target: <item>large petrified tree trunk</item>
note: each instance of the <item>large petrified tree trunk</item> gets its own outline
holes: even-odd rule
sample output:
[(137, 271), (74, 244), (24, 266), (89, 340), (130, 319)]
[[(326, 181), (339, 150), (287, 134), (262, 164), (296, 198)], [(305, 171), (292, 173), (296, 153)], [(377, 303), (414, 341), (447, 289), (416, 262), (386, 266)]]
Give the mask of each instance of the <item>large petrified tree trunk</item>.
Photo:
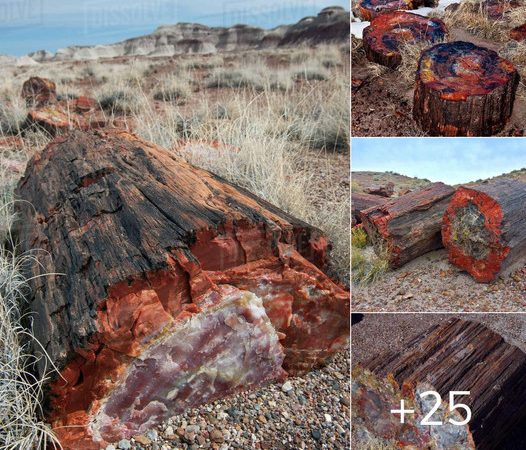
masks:
[(391, 268), (396, 268), (425, 253), (442, 247), (441, 232), (442, 219), (448, 203), (455, 190), (451, 187), (439, 182), (391, 200), (384, 204), (364, 210), (360, 214), (364, 228), (378, 253), (385, 252)]
[(364, 365), (380, 377), (392, 374), (398, 383), (414, 384), (424, 381), (431, 384), (440, 393), (443, 398), (447, 399), (450, 391), (470, 391), (470, 396), (457, 396), (456, 400), (469, 406), (472, 411), (472, 418), (469, 424), (477, 449), (522, 448), (500, 445), (507, 440), (509, 434), (516, 434), (526, 419), (526, 355), (518, 348), (506, 342), (502, 337), (480, 323), (455, 319), (449, 319), (443, 323), (435, 326), (409, 343), (405, 353), (393, 352), (373, 358)]
[(369, 194), (365, 193), (353, 192), (351, 195), (351, 210), (352, 224), (353, 226), (357, 224), (361, 223), (360, 212), (375, 206), (381, 205), (387, 202), (388, 200), (387, 198), (382, 196)]
[(364, 29), (363, 34), (363, 45), (368, 59), (373, 62), (386, 66), (393, 69), (400, 65), (402, 58), (399, 48), (407, 43), (413, 44), (420, 42), (427, 42), (431, 43), (445, 39), (447, 32), (446, 26), (442, 20), (435, 18), (430, 18), (402, 11), (396, 11), (383, 14), (374, 18), (369, 26)]
[(502, 58), (494, 51), (466, 42), (459, 41), (436, 45), (422, 52), (418, 65), (414, 95), (413, 116), (425, 132), (431, 135), (446, 136), (490, 136), (501, 130), (512, 113), (516, 90), (519, 82), (519, 74), (511, 62)]
[(65, 448), (98, 448), (107, 442), (141, 433), (161, 420), (190, 407), (284, 376), (285, 372), (298, 373), (323, 363), (331, 354), (347, 345), (349, 330), (349, 295), (320, 271), (326, 263), (327, 242), (320, 231), (288, 215), (264, 201), (206, 171), (197, 169), (166, 151), (125, 132), (73, 132), (68, 136), (58, 138), (32, 159), (18, 188), (21, 250), (42, 249), (40, 264), (32, 263), (30, 275), (55, 274), (32, 279), (31, 309), (35, 312), (33, 330), (62, 375), (52, 380), (49, 399), (49, 417)]
[(474, 186), (460, 187), (452, 198), (444, 216), (442, 231), (443, 242), (448, 251), (450, 262), (464, 269), (480, 282), (489, 282), (495, 279), (500, 271), (510, 267), (519, 260), (526, 258), (526, 183), (512, 179), (501, 179)]

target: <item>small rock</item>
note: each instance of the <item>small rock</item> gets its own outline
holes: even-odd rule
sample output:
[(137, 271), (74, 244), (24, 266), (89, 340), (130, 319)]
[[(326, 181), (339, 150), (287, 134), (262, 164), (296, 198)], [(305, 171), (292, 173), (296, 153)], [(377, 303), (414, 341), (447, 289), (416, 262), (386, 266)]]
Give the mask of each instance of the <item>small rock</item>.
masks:
[(131, 443), (130, 441), (126, 439), (123, 439), (118, 442), (118, 448), (122, 450), (126, 450), (131, 449)]
[(186, 432), (189, 433), (198, 433), (200, 430), (200, 426), (198, 425), (188, 425), (186, 428)]
[(169, 426), (165, 429), (164, 434), (169, 436), (174, 435), (174, 430), (172, 426)]
[(147, 437), (152, 441), (157, 441), (158, 437), (158, 434), (156, 430), (151, 430), (145, 433), (146, 437)]
[(282, 386), (281, 388), (283, 392), (287, 393), (291, 391), (293, 388), (292, 383), (291, 385), (290, 381), (286, 381)]
[(105, 450), (116, 450), (116, 448), (113, 444), (109, 444), (106, 448)]
[(210, 440), (215, 443), (223, 443), (224, 441), (224, 437), (221, 431), (216, 428), (210, 432)]
[(264, 415), (260, 415), (259, 414), (258, 419), (261, 423), (266, 424), (267, 422), (267, 420), (265, 416)]
[(321, 432), (319, 430), (315, 429), (313, 430), (312, 430), (311, 434), (314, 440), (315, 439), (317, 441), (321, 440)]
[(151, 444), (151, 440), (145, 436), (143, 435), (139, 435), (134, 437), (135, 441), (143, 445), (149, 445)]

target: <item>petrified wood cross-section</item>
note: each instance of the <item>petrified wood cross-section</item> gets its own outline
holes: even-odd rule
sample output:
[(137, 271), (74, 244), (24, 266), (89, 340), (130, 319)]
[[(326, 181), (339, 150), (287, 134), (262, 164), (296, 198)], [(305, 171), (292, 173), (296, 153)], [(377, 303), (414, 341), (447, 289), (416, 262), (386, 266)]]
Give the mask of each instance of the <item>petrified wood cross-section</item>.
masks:
[(449, 319), (406, 344), (407, 352), (393, 352), (377, 356), (364, 365), (378, 376), (384, 377), (390, 374), (400, 383), (415, 384), (421, 382), (428, 382), (441, 394), (442, 398), (447, 399), (450, 391), (470, 391), (470, 396), (456, 396), (457, 402), (464, 403), (471, 407), (472, 417), (469, 425), (478, 450), (493, 450), (503, 448), (522, 448), (501, 445), (522, 428), (526, 417), (526, 356), (522, 350), (508, 343), (499, 335), (480, 323), (455, 319)]
[(399, 48), (405, 44), (413, 44), (421, 42), (428, 42), (433, 43), (444, 39), (447, 33), (446, 27), (442, 20), (434, 18), (434, 19), (402, 11), (395, 11), (397, 12), (386, 13), (374, 18), (369, 26), (364, 29), (363, 36), (363, 45), (368, 59), (374, 62), (394, 69), (401, 63), (402, 58)]
[(362, 20), (370, 21), (376, 17), (386, 13), (393, 12), (399, 10), (412, 10), (424, 6), (435, 7), (437, 2), (434, 0), (360, 0), (357, 9), (357, 13)]
[(290, 374), (302, 372), (323, 363), (330, 355), (347, 345), (349, 330), (349, 294), (319, 270), (325, 267), (328, 243), (320, 231), (214, 175), (194, 167), (165, 150), (122, 131), (88, 132), (75, 131), (57, 139), (32, 158), (17, 190), (20, 220), (19, 235), (23, 251), (42, 249), (40, 264), (30, 266), (30, 275), (55, 274), (32, 279), (31, 309), (35, 312), (33, 330), (62, 375), (52, 380), (48, 397), (48, 416), (66, 449), (87, 449), (103, 447), (104, 443), (140, 434), (161, 420), (190, 407)]
[(526, 260), (526, 183), (512, 179), (501, 179), (470, 187), (460, 187), (452, 198), (444, 216), (442, 231), (443, 242), (448, 251), (450, 262), (467, 271), (479, 282), (489, 282), (495, 279), (499, 272), (511, 266), (521, 259)]
[(455, 190), (451, 187), (442, 183), (438, 182), (417, 191), (414, 191), (380, 205), (365, 210), (360, 213), (363, 225), (370, 239), (378, 253), (385, 253), (391, 268), (396, 268), (423, 254), (442, 247), (441, 232), (442, 219), (448, 203)]
[(425, 132), (431, 135), (458, 136), (490, 136), (501, 130), (512, 113), (516, 90), (519, 82), (519, 74), (511, 62), (500, 57), (496, 52), (467, 42), (458, 41), (449, 43), (438, 44), (422, 52), (418, 65), (414, 95), (413, 116)]

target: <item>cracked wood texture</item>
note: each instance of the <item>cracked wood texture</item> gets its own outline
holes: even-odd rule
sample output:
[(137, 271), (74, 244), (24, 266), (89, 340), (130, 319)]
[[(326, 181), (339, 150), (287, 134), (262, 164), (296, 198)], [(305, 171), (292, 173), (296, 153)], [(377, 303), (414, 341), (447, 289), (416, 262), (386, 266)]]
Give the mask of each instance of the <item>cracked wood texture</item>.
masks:
[(428, 252), (442, 247), (441, 232), (442, 219), (449, 201), (455, 191), (453, 187), (437, 182), (417, 191), (411, 192), (374, 207), (361, 211), (360, 216), (365, 229), (378, 254), (385, 253), (391, 268), (397, 268), (417, 257)]
[(470, 396), (455, 396), (457, 401), (468, 405), (472, 411), (472, 418), (469, 424), (477, 449), (482, 450), (493, 450), (507, 448), (524, 448), (516, 444), (524, 438), (523, 424), (526, 419), (526, 356), (522, 350), (508, 343), (499, 335), (480, 323), (453, 318), (431, 328), (428, 332), (415, 338), (407, 344), (405, 353), (391, 352), (371, 359), (364, 365), (378, 376), (384, 377), (391, 373), (397, 382), (413, 385), (420, 382), (426, 382), (432, 385), (441, 395), (443, 399), (448, 399), (449, 391), (470, 391)]
[(449, 254), (449, 261), (467, 272), (480, 282), (489, 282), (494, 280), (500, 272), (515, 265), (526, 258), (526, 183), (512, 179), (498, 179), (474, 186), (460, 187), (452, 198), (444, 216), (442, 231), (443, 242)]
[(360, 212), (369, 208), (383, 204), (387, 202), (388, 198), (381, 196), (364, 193), (356, 192), (351, 193), (351, 202), (352, 224), (353, 226), (357, 224), (361, 223)]
[[(17, 189), (21, 250), (37, 253), (41, 264), (32, 263), (29, 275), (56, 274), (31, 279), (33, 331), (62, 375), (51, 380), (47, 396), (47, 416), (66, 449), (101, 449), (109, 442), (142, 433), (160, 421), (189, 408), (291, 374), (300, 373), (321, 364), (335, 352), (347, 347), (349, 331), (349, 293), (322, 273), (327, 260), (327, 241), (318, 229), (292, 217), (272, 205), (206, 171), (194, 167), (169, 152), (124, 131), (75, 131), (57, 138), (33, 157)], [(37, 369), (43, 373), (43, 361)]]
[(418, 63), (413, 106), (413, 117), (426, 133), (436, 136), (490, 136), (500, 131), (505, 125), (512, 113), (516, 92), (520, 78), (518, 72), (510, 61), (502, 58), (494, 51), (467, 42), (458, 41), (436, 45), (423, 51)]
[(443, 21), (439, 19), (426, 17), (403, 11), (397, 11), (386, 13), (376, 17), (372, 20), (370, 25), (365, 28), (363, 32), (363, 45), (368, 59), (373, 62), (395, 69), (403, 61), (400, 53), (399, 48), (405, 44), (410, 43), (426, 42), (433, 43), (444, 39), (447, 34), (447, 30)]

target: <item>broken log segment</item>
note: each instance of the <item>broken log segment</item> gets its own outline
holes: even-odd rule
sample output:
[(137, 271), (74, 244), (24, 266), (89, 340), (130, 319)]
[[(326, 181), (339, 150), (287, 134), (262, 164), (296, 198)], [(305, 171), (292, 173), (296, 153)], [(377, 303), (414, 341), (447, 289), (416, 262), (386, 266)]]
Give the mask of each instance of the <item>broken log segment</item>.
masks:
[(495, 52), (468, 42), (457, 41), (449, 43), (438, 44), (424, 51), (419, 59), (414, 94), (413, 117), (423, 130), (431, 135), (442, 136), (490, 136), (501, 130), (505, 125), (512, 112), (517, 88), (520, 79), (518, 72), (510, 61), (502, 58)]
[(31, 77), (23, 83), (21, 94), (22, 97), (25, 101), (27, 106), (36, 107), (41, 107), (57, 102), (56, 88), (56, 84), (51, 80), (39, 77)]
[[(418, 382), (416, 386), (406, 385), (400, 386), (391, 376), (385, 377), (379, 377), (359, 365), (352, 368), (351, 390), (352, 394), (352, 403), (351, 416), (353, 435), (352, 442), (360, 448), (404, 448), (450, 450), (474, 450), (475, 446), (468, 425), (458, 426), (452, 424), (447, 420), (451, 417), (460, 423), (464, 418), (455, 410), (450, 414), (448, 404), (443, 400), (438, 410), (433, 415), (432, 421), (441, 421), (444, 425), (422, 425), (421, 421), (430, 411), (432, 405), (421, 397), (421, 393), (436, 389), (426, 382)], [(405, 415), (403, 424), (400, 420), (400, 416), (390, 412), (401, 404), (404, 399), (405, 408), (412, 409), (413, 413)]]
[(362, 20), (371, 21), (375, 18), (383, 14), (400, 10), (411, 10), (416, 9), (422, 6), (427, 6), (432, 7), (436, 6), (436, 0), (360, 0), (357, 9), (357, 13)]
[(357, 192), (351, 192), (351, 208), (352, 226), (361, 223), (360, 212), (375, 206), (381, 205), (387, 202), (389, 200), (385, 197), (365, 193)]
[(437, 182), (417, 191), (414, 191), (375, 207), (362, 211), (360, 215), (364, 227), (379, 256), (385, 254), (391, 268), (399, 267), (419, 256), (442, 247), (441, 232), (442, 219), (450, 199), (455, 191), (453, 187)]
[(448, 251), (450, 262), (466, 271), (480, 282), (489, 282), (495, 279), (501, 271), (511, 267), (520, 260), (526, 260), (526, 183), (512, 179), (499, 179), (478, 185), (460, 187), (452, 198), (444, 216), (442, 230), (442, 237), (444, 245)]
[(383, 14), (374, 18), (369, 26), (366, 27), (363, 32), (363, 45), (368, 59), (373, 62), (395, 69), (402, 61), (402, 57), (399, 50), (405, 44), (415, 44), (421, 42), (426, 42), (433, 43), (443, 40), (447, 34), (446, 26), (442, 20), (434, 18), (433, 19), (404, 11), (397, 11)]
[(473, 413), (469, 424), (477, 449), (484, 450), (503, 448), (521, 448), (501, 445), (513, 434), (523, 427), (526, 416), (526, 356), (522, 350), (508, 343), (498, 334), (478, 322), (466, 321), (454, 318), (435, 326), (406, 345), (407, 352), (389, 352), (372, 359), (363, 365), (380, 377), (392, 375), (398, 383), (412, 385), (424, 381), (435, 387), (442, 397), (447, 399), (450, 391), (470, 391), (470, 396), (456, 396), (457, 401), (468, 405)]
[[(305, 371), (324, 363), (334, 352), (346, 347), (349, 335), (349, 294), (320, 271), (326, 264), (328, 243), (320, 231), (234, 185), (124, 131), (73, 132), (57, 138), (32, 158), (17, 190), (21, 251), (43, 250), (48, 254), (30, 267), (32, 295), (33, 331), (62, 375), (51, 381), (47, 404), (48, 417), (66, 449), (95, 449), (115, 440), (139, 434), (164, 419), (189, 408), (280, 377)], [(37, 369), (43, 374), (43, 360)]]

